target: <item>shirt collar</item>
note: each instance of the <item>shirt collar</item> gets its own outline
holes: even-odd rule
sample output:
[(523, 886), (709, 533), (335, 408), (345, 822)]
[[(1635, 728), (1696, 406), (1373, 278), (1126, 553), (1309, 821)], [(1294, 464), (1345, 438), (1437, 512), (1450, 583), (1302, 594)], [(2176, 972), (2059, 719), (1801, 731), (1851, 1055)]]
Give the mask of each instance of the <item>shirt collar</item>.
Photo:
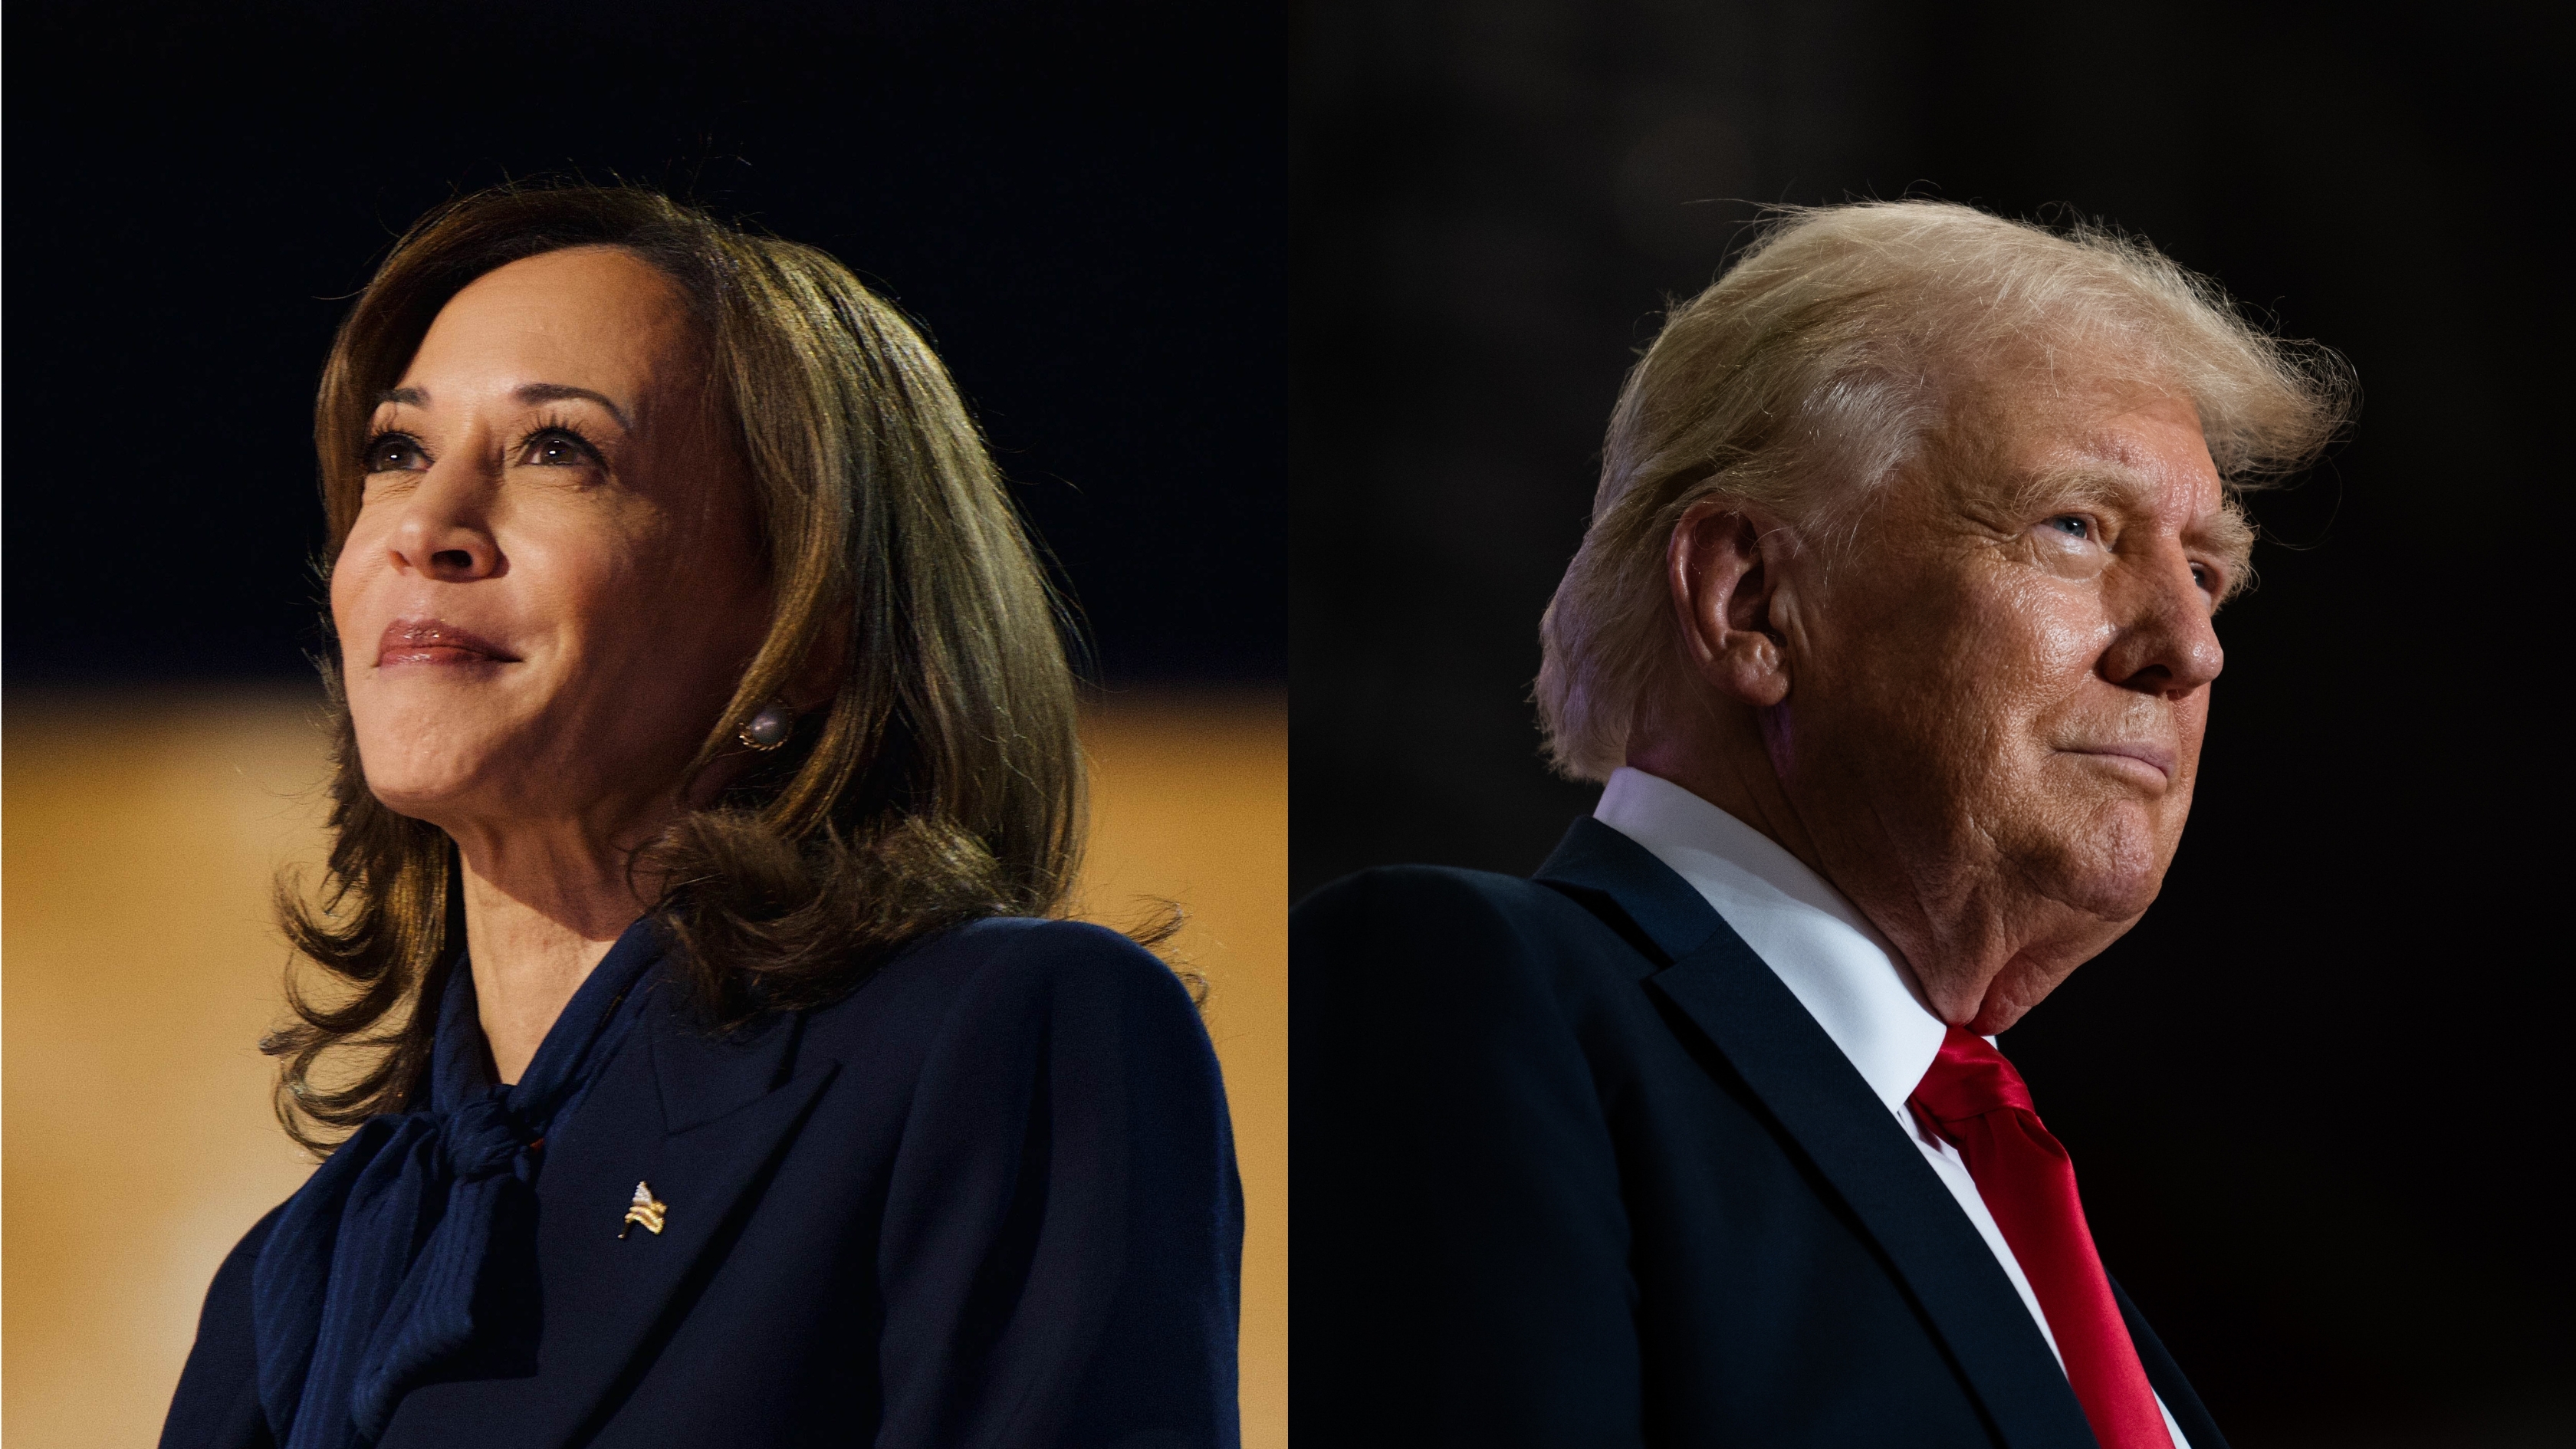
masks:
[(1895, 949), (1837, 889), (1778, 844), (1742, 821), (1676, 784), (1624, 766), (1612, 774), (1593, 816), (1647, 850), (1688, 882), (1779, 977), (1889, 1108), (1903, 1118), (1906, 1101), (1932, 1064), (1946, 1036), (1947, 1025), (1924, 1005), (1895, 961)]

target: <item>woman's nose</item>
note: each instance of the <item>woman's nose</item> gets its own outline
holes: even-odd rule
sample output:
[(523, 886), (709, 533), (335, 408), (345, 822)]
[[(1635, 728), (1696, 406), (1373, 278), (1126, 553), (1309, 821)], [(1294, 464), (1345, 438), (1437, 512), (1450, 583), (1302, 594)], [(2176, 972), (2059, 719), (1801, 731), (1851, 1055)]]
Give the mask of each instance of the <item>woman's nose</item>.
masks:
[(485, 489), (460, 472), (443, 477), (434, 468), (413, 496), (389, 542), (399, 567), (440, 582), (468, 582), (498, 573), (502, 558), (485, 516)]

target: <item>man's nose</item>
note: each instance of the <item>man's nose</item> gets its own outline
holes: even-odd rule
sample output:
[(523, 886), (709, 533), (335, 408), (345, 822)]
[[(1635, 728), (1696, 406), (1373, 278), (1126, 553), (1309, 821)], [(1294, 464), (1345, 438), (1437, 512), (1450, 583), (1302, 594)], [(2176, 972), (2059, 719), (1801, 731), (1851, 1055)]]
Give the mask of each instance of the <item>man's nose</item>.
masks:
[(2224, 658), (2211, 615), (2211, 601), (2186, 559), (2174, 558), (2135, 578), (2132, 586), (2119, 590), (2115, 602), (2118, 632), (2101, 661), (2102, 674), (2111, 682), (2127, 688), (2180, 698), (2211, 683), (2223, 670)]
[(466, 468), (434, 467), (422, 480), (407, 503), (388, 543), (398, 567), (441, 582), (468, 582), (495, 574), (501, 566), (501, 554), (488, 524), (489, 489)]

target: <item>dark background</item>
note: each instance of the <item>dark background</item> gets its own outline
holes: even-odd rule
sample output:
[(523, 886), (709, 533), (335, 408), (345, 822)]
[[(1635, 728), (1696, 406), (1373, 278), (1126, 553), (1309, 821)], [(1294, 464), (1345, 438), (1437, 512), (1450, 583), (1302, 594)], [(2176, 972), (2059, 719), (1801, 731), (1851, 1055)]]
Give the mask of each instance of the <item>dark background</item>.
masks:
[(318, 589), (307, 562), (322, 541), (309, 432), (312, 393), (333, 328), (398, 231), (456, 191), (555, 172), (656, 184), (777, 234), (829, 249), (925, 326), (981, 418), (1093, 634), (1109, 682), (1285, 680), (1283, 15), (1180, 4), (515, 3), (349, 4), (288, 0), (191, 6), (29, 1), (8, 10), (5, 675), (12, 685), (308, 677)]
[(1596, 0), (1319, 0), (1300, 9), (1296, 44), (1292, 893), (1369, 864), (1416, 859), (1526, 873), (1596, 793), (1546, 774), (1528, 700), (1540, 613), (1584, 528), (1610, 401), (1664, 300), (1705, 286), (1756, 204), (1932, 194), (2026, 217), (2057, 204), (2121, 223), (2357, 365), (2367, 402), (2349, 441), (2305, 486), (2259, 499), (2261, 586), (2223, 618), (2228, 657), (2192, 827), (2155, 911), (2004, 1040), (2079, 1165), (2099, 1242), (2240, 1447), (2523, 1444), (2576, 1441), (2557, 1160), (2564, 1154), (2563, 931), (2545, 912), (2563, 862), (2555, 505), (2564, 488), (2555, 276), (2541, 270), (2565, 124), (2538, 12), (2447, 6), (2382, 17), (2348, 7)]

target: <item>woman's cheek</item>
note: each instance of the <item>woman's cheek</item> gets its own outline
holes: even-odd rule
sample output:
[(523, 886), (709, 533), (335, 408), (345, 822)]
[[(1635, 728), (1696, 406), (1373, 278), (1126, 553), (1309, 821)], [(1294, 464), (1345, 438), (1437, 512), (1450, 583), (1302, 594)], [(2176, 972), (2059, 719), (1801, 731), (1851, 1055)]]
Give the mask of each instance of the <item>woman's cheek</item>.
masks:
[(373, 661), (359, 656), (361, 648), (382, 628), (368, 629), (367, 595), (371, 586), (384, 572), (380, 562), (383, 547), (354, 530), (334, 563), (328, 582), (328, 595), (334, 629), (342, 648), (344, 670)]

